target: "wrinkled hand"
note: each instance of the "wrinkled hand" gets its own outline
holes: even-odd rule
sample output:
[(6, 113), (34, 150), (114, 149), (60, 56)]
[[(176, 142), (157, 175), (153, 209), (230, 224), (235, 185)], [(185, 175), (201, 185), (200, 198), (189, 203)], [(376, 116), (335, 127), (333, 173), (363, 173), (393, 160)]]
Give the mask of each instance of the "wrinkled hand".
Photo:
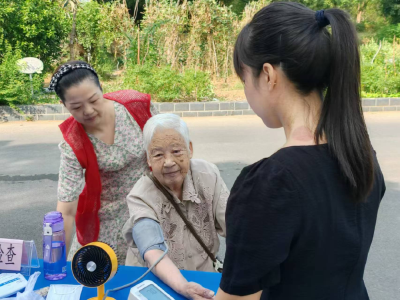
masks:
[(214, 299), (214, 292), (210, 290), (205, 288), (198, 284), (193, 282), (187, 282), (183, 288), (182, 291), (182, 295), (189, 299), (196, 300), (201, 300)]

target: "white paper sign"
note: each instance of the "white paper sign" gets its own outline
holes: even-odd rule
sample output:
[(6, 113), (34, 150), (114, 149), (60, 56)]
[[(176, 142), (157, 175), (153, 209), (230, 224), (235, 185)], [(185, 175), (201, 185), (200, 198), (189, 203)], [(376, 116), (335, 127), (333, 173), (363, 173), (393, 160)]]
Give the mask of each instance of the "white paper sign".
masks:
[(23, 248), (23, 240), (3, 239), (0, 238), (0, 269), (5, 270), (20, 271), (21, 267), (22, 256)]

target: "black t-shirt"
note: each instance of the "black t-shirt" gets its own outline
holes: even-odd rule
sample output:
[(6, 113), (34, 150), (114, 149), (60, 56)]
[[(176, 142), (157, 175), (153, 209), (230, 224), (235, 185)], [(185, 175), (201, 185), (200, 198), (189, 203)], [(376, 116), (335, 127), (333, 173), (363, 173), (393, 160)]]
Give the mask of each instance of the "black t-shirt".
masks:
[(379, 205), (385, 191), (384, 179), (375, 157), (375, 181), (373, 189), (367, 201), (361, 204), (355, 204), (352, 198), (350, 189), (340, 169), (337, 160), (331, 155), (327, 145), (303, 146), (283, 148), (270, 157), (243, 169), (232, 189), (226, 213), (227, 239), (227, 248), (220, 288), (226, 293), (241, 296), (263, 291), (262, 300), (369, 300), (363, 279), (363, 274), (368, 254), (373, 237)]

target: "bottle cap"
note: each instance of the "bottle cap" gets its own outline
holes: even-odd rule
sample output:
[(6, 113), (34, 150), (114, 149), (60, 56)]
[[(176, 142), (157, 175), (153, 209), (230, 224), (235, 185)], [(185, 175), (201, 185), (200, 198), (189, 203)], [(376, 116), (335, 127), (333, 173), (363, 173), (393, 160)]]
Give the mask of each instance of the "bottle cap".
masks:
[(43, 224), (43, 228), (46, 227), (46, 223), (49, 223), (52, 228), (53, 232), (61, 231), (64, 230), (64, 225), (63, 218), (61, 213), (56, 211), (55, 211), (47, 213), (44, 217)]

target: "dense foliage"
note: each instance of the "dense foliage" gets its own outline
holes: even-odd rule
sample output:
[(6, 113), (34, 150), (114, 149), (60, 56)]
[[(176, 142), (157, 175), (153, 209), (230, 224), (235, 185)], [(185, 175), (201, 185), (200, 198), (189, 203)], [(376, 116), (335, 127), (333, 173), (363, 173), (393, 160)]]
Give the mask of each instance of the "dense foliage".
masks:
[[(18, 48), (12, 48), (9, 44), (5, 44), (5, 52), (3, 53), (2, 62), (0, 65), (0, 104), (5, 104), (12, 105), (13, 103), (26, 104), (31, 104), (35, 98), (31, 93), (31, 83), (29, 80), (29, 75), (20, 73), (15, 67), (17, 60), (22, 58), (22, 51)], [(42, 89), (43, 76), (40, 74), (33, 74), (32, 87), (35, 91)]]
[(23, 56), (31, 56), (39, 58), (48, 66), (56, 59), (59, 59), (62, 44), (67, 38), (69, 23), (65, 14), (60, 8), (59, 4), (55, 1), (49, 0), (0, 0), (0, 63), (5, 52), (6, 54), (7, 45), (20, 50)]
[(381, 0), (382, 6), (382, 11), (385, 16), (388, 17), (392, 24), (399, 23), (400, 21), (400, 0)]
[[(0, 104), (37, 103), (42, 95), (43, 77), (47, 78), (58, 65), (72, 58), (85, 60), (91, 63), (100, 74), (106, 91), (122, 88), (134, 88), (151, 94), (158, 101), (198, 101), (213, 98), (213, 82), (223, 80), (227, 86), (233, 73), (232, 54), (236, 35), (259, 9), (268, 4), (270, 0), (249, 1), (245, 0), (109, 0), (88, 1), (69, 0), (0, 0)], [(314, 10), (335, 7), (343, 8), (351, 14), (360, 34), (362, 58), (362, 87), (364, 96), (395, 95), (400, 93), (400, 85), (396, 82), (399, 59), (398, 40), (400, 36), (400, 0), (293, 0), (308, 6)], [(29, 76), (18, 72), (15, 61), (26, 56), (39, 57), (45, 64), (46, 77), (35, 73), (32, 83), (36, 94), (31, 95)]]
[(365, 96), (375, 97), (378, 96), (397, 96), (400, 92), (400, 82), (399, 78), (400, 64), (400, 48), (395, 39), (393, 42), (384, 41), (379, 43), (372, 41), (366, 44), (361, 47), (362, 59), (362, 89)]
[(180, 72), (167, 66), (159, 67), (155, 66), (152, 64), (147, 64), (143, 65), (130, 65), (127, 70), (126, 75), (124, 78), (123, 87), (127, 89), (134, 88), (146, 93), (152, 94), (154, 100), (161, 102), (165, 101), (182, 100), (206, 100), (213, 96), (211, 80), (207, 73), (200, 71), (189, 69), (184, 72)]

